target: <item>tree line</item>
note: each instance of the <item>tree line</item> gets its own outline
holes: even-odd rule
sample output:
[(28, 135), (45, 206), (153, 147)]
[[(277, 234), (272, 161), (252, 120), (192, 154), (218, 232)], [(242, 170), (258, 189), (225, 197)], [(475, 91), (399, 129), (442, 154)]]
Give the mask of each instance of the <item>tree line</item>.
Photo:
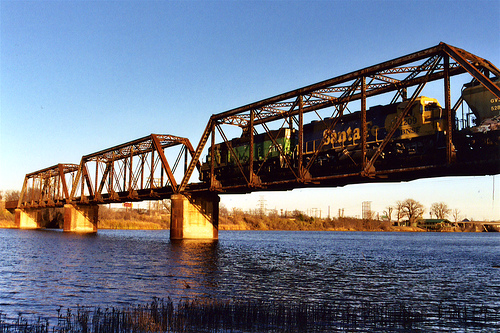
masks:
[[(384, 214), (390, 222), (394, 213), (396, 214), (396, 222), (406, 218), (412, 225), (418, 220), (422, 218), (425, 212), (425, 208), (423, 204), (411, 198), (401, 201), (397, 201), (394, 206), (389, 206), (384, 210)], [(455, 222), (459, 222), (461, 217), (459, 209), (450, 209), (447, 204), (443, 202), (437, 202), (432, 204), (429, 211), (431, 218), (440, 219), (446, 219), (450, 216)]]
[(20, 195), (20, 191), (12, 190), (8, 190), (6, 191), (0, 191), (0, 200), (9, 201), (15, 201), (19, 200)]

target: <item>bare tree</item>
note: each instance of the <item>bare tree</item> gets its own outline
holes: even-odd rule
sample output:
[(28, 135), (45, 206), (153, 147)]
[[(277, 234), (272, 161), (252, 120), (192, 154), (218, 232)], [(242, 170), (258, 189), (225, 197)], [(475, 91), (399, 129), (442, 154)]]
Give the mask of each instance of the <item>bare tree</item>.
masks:
[(219, 203), (219, 215), (224, 217), (228, 217), (230, 215), (229, 211), (225, 205), (221, 203), (220, 205)]
[(459, 221), (460, 219), (460, 213), (461, 213), (459, 209), (453, 209), (452, 214), (453, 218), (455, 223)]
[(448, 215), (451, 213), (451, 209), (449, 209), (445, 202), (440, 202), (438, 203), (434, 203), (431, 205), (430, 212), (435, 215), (437, 219), (445, 219), (447, 215)]
[(7, 201), (15, 201), (19, 200), (20, 195), (20, 191), (10, 190), (6, 191), (5, 190), (4, 196), (4, 200)]
[(396, 203), (395, 210), (396, 208), (397, 219), (398, 223), (405, 215), (404, 214), (403, 206), (403, 202), (401, 201), (397, 201)]
[(388, 206), (387, 208), (386, 206), (386, 210), (383, 212), (388, 218), (388, 219), (390, 223), (392, 219), (392, 215), (394, 208), (393, 206)]
[(401, 202), (401, 205), (400, 210), (402, 214), (402, 217), (407, 217), (411, 224), (415, 223), (417, 219), (422, 217), (425, 210), (423, 205), (415, 200), (413, 199), (406, 199), (405, 201)]

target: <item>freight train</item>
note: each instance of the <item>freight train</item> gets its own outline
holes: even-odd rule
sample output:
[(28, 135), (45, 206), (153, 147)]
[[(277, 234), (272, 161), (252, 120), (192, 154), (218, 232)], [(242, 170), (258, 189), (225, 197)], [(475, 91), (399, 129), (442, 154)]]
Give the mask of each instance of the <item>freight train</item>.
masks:
[[(409, 111), (374, 165), (377, 170), (404, 168), (445, 163), (447, 117), (437, 99), (421, 96), (415, 100)], [(362, 161), (361, 138), (361, 116), (359, 111), (336, 118), (328, 118), (303, 125), (302, 164), (306, 165), (313, 159), (308, 172), (315, 177), (354, 172), (359, 172)], [(477, 125), (458, 132), (454, 141), (454, 157), (464, 160), (475, 157), (480, 150), (490, 154), (499, 154), (500, 116), (500, 101), (482, 86), (470, 84), (464, 87), (463, 96), (475, 116)], [(254, 135), (253, 170), (261, 181), (271, 181), (293, 179), (293, 171), (298, 165), (298, 130), (290, 128), (281, 129)], [(249, 174), (250, 142), (248, 131), (244, 131), (241, 137), (217, 144), (209, 148), (208, 155), (201, 167), (200, 180), (208, 181), (210, 177), (212, 149), (213, 149), (215, 178), (224, 185), (236, 184), (244, 182), (244, 174)], [(374, 106), (368, 109), (366, 113), (367, 122), (366, 153), (368, 158), (372, 157), (387, 135), (399, 114), (406, 108), (408, 101), (398, 103)], [(496, 84), (500, 85), (500, 80), (496, 79)]]

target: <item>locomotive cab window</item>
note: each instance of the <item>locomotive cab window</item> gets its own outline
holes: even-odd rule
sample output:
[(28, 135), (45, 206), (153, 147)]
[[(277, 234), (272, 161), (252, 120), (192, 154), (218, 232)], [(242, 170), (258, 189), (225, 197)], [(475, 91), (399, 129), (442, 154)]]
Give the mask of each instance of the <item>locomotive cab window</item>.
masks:
[(424, 106), (423, 117), (423, 123), (430, 123), (432, 119), (432, 108), (428, 106), (430, 105), (426, 105)]
[(441, 108), (436, 104), (438, 103), (428, 103), (424, 106), (424, 110), (422, 115), (423, 117), (423, 123), (430, 123), (437, 118), (441, 117), (440, 112)]

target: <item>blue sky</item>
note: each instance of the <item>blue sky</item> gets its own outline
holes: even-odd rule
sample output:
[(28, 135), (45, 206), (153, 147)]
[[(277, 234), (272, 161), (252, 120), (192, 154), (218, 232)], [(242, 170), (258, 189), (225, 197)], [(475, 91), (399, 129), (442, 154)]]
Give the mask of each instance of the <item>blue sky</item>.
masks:
[[(187, 137), (196, 145), (211, 114), (221, 112), (281, 93), (436, 45), (442, 41), (469, 51), (500, 66), (500, 1), (181, 1), (2, 1), (0, 5), (1, 16), (0, 129), (0, 190), (20, 189), (25, 174), (59, 163), (79, 163), (81, 156), (153, 133), (164, 133)], [(403, 184), (351, 186), (341, 188), (223, 197), (221, 202), (228, 207), (256, 208), (262, 195), (269, 209), (321, 209), (325, 217), (329, 205), (332, 213), (343, 207), (347, 215), (361, 215), (361, 201), (372, 201), (372, 208), (379, 212), (397, 200), (414, 197), (428, 207), (434, 202), (444, 201), (452, 208), (459, 208), (464, 216), (480, 219), (500, 219), (500, 176), (424, 180)], [(458, 95), (460, 87), (468, 78), (452, 79), (452, 99)]]

